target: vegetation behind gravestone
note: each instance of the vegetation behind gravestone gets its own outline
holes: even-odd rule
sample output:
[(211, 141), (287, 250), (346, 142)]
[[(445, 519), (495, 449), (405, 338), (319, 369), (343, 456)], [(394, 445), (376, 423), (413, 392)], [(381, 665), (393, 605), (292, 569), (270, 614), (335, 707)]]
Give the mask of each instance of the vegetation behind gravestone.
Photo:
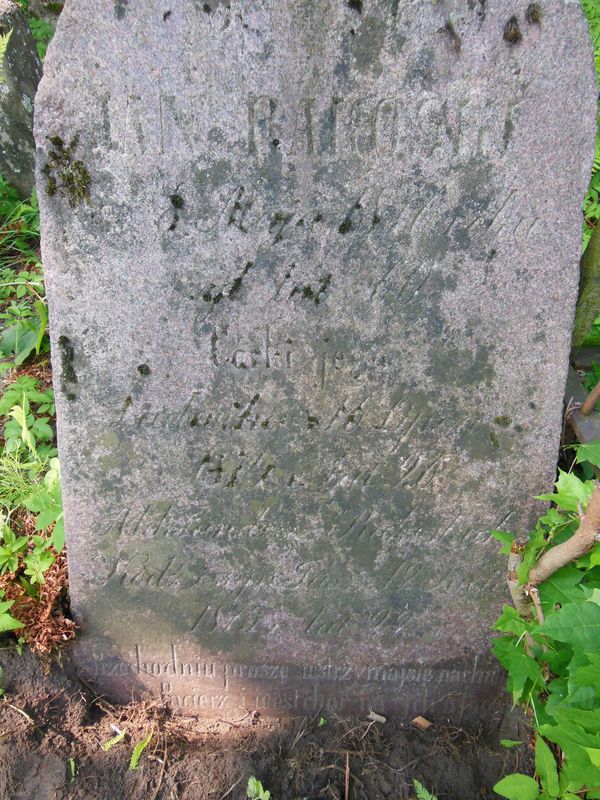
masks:
[[(573, 335), (573, 349), (577, 350), (583, 345), (600, 345), (600, 261), (600, 228), (597, 224), (600, 218), (600, 126), (596, 138), (596, 145), (590, 184), (583, 203), (583, 254), (582, 261), (579, 298)], [(587, 19), (594, 48), (596, 71), (600, 90), (600, 3), (596, 0), (581, 0), (581, 4)], [(599, 122), (600, 120), (600, 102), (599, 104)]]

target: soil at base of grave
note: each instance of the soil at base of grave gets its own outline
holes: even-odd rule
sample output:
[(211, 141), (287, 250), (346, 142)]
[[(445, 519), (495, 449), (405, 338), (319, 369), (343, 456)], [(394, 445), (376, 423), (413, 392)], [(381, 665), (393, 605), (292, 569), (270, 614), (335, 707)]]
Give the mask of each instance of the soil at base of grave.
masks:
[[(331, 715), (319, 726), (319, 717), (269, 721), (251, 713), (235, 721), (208, 721), (171, 715), (165, 704), (144, 702), (115, 708), (98, 697), (78, 679), (67, 657), (43, 660), (25, 651), (20, 657), (13, 648), (0, 651), (6, 695), (0, 703), (0, 799), (5, 800), (229, 800), (244, 800), (248, 778), (255, 775), (270, 792), (272, 800), (414, 800), (413, 779), (417, 779), (441, 800), (479, 800), (497, 797), (490, 789), (501, 776), (516, 770), (531, 770), (530, 746), (507, 750), (499, 743), (500, 737), (516, 739), (526, 736), (522, 720), (510, 713), (504, 701), (499, 702), (491, 719), (474, 729), (457, 727), (429, 712), (434, 724), (424, 732), (392, 717), (385, 724)], [(153, 735), (136, 771), (129, 770), (132, 748), (152, 731)], [(115, 736), (115, 729), (128, 734), (106, 752), (101, 744)]]

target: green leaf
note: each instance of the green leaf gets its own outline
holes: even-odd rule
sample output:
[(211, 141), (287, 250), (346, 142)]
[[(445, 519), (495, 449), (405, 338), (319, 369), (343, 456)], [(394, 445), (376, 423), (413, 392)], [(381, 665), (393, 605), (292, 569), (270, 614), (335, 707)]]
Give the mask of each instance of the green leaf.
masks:
[(129, 767), (130, 770), (136, 770), (138, 767), (140, 759), (143, 753), (146, 748), (150, 743), (153, 735), (153, 731), (151, 731), (146, 738), (141, 741), (135, 746), (131, 756)]
[(579, 585), (583, 579), (584, 573), (573, 565), (569, 565), (562, 568), (555, 573), (547, 580), (543, 582), (539, 588), (540, 598), (544, 612), (551, 608), (553, 609), (556, 604), (564, 605), (570, 602), (583, 600), (584, 596), (583, 591)]
[(21, 438), (23, 442), (34, 456), (36, 453), (35, 443), (27, 423), (27, 411), (26, 398), (24, 394), (23, 399), (23, 405), (21, 406), (17, 405), (12, 408), (9, 414), (15, 421), (19, 425)]
[(516, 537), (516, 534), (508, 532), (497, 530), (491, 531), (491, 536), (504, 545), (500, 551), (504, 554), (509, 554), (511, 551), (513, 543)]
[(46, 304), (40, 300), (36, 300), (35, 305), (39, 319), (39, 325), (37, 329), (37, 336), (35, 344), (35, 348), (36, 354), (39, 354), (45, 332), (47, 327), (48, 319), (48, 312)]
[(512, 774), (505, 777), (494, 786), (493, 790), (503, 797), (509, 800), (536, 800), (539, 795), (539, 788), (537, 782), (530, 777), (522, 774)]
[(496, 621), (494, 625), (494, 629), (500, 631), (514, 634), (519, 637), (525, 632), (529, 632), (532, 626), (529, 622), (525, 621), (516, 609), (512, 606), (505, 605), (500, 616)]
[(506, 739), (501, 739), (500, 742), (501, 745), (506, 748), (513, 748), (518, 746), (522, 744), (522, 741), (518, 740)]
[(269, 791), (265, 790), (260, 780), (257, 779), (253, 776), (251, 776), (248, 781), (246, 793), (249, 800), (270, 800), (271, 795)]
[(61, 515), (61, 518), (57, 520), (54, 528), (52, 534), (52, 543), (58, 554), (63, 550), (65, 542), (64, 521)]
[(595, 767), (600, 767), (600, 748), (595, 748), (583, 747), (584, 751), (586, 752), (590, 759), (590, 760)]
[(541, 669), (541, 665), (524, 651), (524, 645), (509, 637), (503, 637), (494, 641), (493, 652), (508, 672), (507, 688), (512, 692), (514, 704), (521, 701), (526, 692), (527, 684), (531, 682), (530, 689), (536, 688), (541, 689), (545, 684)]
[(600, 467), (600, 439), (596, 439), (591, 442), (579, 444), (576, 448), (576, 463), (580, 464), (586, 460), (595, 466)]
[(540, 631), (559, 641), (568, 643), (576, 649), (589, 653), (600, 653), (600, 606), (590, 602), (568, 603), (560, 609), (548, 615), (544, 622), (540, 627)]
[(110, 749), (123, 740), (126, 735), (126, 731), (121, 731), (116, 735), (108, 740), (102, 743), (102, 749), (107, 753)]
[(12, 630), (16, 630), (24, 627), (23, 623), (22, 623), (10, 615), (8, 611), (13, 605), (14, 601), (0, 601), (0, 633), (4, 633)]
[(417, 779), (413, 779), (413, 785), (415, 789), (416, 795), (417, 800), (438, 800), (438, 798), (427, 790)]
[(555, 759), (550, 749), (541, 736), (538, 735), (535, 748), (535, 769), (541, 783), (543, 789), (552, 797), (557, 797), (559, 793), (559, 784), (557, 767)]
[(558, 506), (568, 511), (578, 511), (580, 506), (584, 509), (593, 490), (593, 481), (582, 482), (574, 473), (567, 473), (559, 469), (559, 477), (555, 484), (556, 489), (555, 493), (538, 496), (537, 499), (546, 500), (553, 502)]

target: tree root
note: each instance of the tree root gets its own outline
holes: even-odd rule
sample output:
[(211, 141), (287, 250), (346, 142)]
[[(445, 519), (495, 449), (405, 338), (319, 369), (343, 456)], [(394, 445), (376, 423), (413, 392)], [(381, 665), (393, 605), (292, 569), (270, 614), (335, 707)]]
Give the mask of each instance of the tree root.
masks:
[[(600, 538), (600, 483), (596, 481), (585, 512), (581, 515), (579, 528), (568, 540), (551, 548), (540, 556), (530, 571), (528, 584), (519, 585), (517, 579), (517, 569), (521, 561), (521, 551), (517, 544), (509, 555), (507, 581), (512, 600), (518, 612), (525, 618), (532, 616), (531, 599), (539, 585), (550, 578), (558, 570), (589, 552)], [(542, 610), (535, 607), (538, 617)]]

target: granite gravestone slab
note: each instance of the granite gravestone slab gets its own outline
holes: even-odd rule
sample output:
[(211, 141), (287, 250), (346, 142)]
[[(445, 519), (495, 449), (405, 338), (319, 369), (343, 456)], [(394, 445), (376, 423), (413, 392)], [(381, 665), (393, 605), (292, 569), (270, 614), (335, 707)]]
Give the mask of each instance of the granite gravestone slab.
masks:
[(0, 60), (0, 174), (14, 186), (23, 197), (28, 197), (35, 185), (34, 163), (35, 145), (33, 135), (33, 102), (42, 71), (35, 44), (25, 16), (20, 6), (8, 0), (0, 0), (0, 35), (9, 37), (3, 56)]
[(548, 487), (555, 468), (580, 248), (580, 209), (593, 151), (595, 87), (587, 31), (578, 6), (546, 0), (542, 24), (526, 21), (526, 3), (267, 0), (236, 2), (81, 0), (67, 3), (47, 59), (36, 112), (39, 172), (73, 606), (82, 624), (77, 657), (88, 678), (120, 700), (148, 688), (185, 713), (315, 712), (324, 704), (346, 711), (458, 711), (496, 693), (501, 676), (486, 660), (490, 625), (505, 594), (502, 558), (488, 531), (526, 527), (536, 510), (532, 496)]

